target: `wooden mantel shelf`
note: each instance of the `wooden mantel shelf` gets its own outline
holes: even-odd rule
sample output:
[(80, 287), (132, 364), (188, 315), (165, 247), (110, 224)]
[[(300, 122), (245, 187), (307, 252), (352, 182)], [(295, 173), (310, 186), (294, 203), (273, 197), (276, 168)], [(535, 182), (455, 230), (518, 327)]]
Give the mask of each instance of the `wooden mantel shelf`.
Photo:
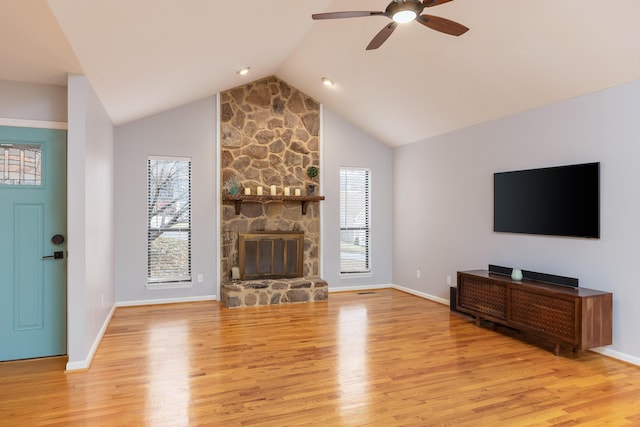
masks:
[(223, 194), (222, 199), (225, 201), (235, 201), (235, 211), (236, 215), (240, 215), (241, 207), (243, 202), (265, 203), (276, 202), (300, 202), (302, 215), (306, 215), (308, 203), (325, 200), (325, 196), (304, 196), (264, 195), (245, 195), (237, 194), (239, 195)]

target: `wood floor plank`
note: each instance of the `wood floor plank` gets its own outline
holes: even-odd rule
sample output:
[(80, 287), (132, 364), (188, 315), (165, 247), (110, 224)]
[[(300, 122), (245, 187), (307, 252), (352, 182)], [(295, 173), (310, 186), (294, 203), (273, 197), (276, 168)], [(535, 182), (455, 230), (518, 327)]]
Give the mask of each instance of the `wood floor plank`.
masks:
[(88, 371), (64, 373), (64, 358), (0, 363), (0, 426), (409, 426), (446, 425), (497, 426), (640, 425), (640, 368), (590, 352), (575, 355), (569, 350), (556, 357), (539, 343), (522, 341), (510, 332), (477, 327), (470, 319), (449, 312), (448, 307), (394, 290), (378, 290), (367, 295), (354, 292), (332, 294), (328, 303), (318, 303), (230, 309), (213, 302), (118, 308)]

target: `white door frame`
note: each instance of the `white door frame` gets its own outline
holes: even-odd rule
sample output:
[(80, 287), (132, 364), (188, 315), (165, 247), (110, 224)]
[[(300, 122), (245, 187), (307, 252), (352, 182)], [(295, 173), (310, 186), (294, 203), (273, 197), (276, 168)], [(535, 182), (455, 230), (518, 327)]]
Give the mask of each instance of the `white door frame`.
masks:
[(66, 122), (45, 121), (37, 120), (32, 120), (9, 118), (4, 118), (0, 117), (0, 126), (20, 127), (31, 128), (49, 129), (60, 130), (68, 130), (68, 123)]

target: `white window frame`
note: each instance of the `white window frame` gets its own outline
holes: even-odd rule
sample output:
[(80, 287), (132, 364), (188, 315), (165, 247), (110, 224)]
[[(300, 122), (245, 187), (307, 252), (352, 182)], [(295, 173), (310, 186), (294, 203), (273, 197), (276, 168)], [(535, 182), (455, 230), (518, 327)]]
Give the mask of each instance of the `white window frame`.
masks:
[[(192, 159), (188, 157), (156, 156), (148, 156), (147, 161), (147, 270), (147, 289), (185, 288), (191, 287), (193, 282), (192, 263), (192, 178)], [(152, 278), (150, 273), (152, 268), (151, 249), (152, 242), (151, 237), (151, 232), (166, 232), (167, 230), (161, 231), (165, 227), (159, 226), (152, 226), (151, 221), (157, 216), (151, 217), (151, 166), (153, 161), (167, 161), (188, 162), (188, 178), (187, 201), (186, 205), (188, 222), (186, 227), (182, 226), (175, 228), (173, 226), (169, 228), (181, 234), (181, 238), (186, 238), (188, 250), (188, 264), (186, 269), (183, 273), (173, 277), (169, 276)]]
[[(345, 278), (368, 277), (372, 276), (372, 218), (371, 210), (372, 202), (372, 173), (370, 168), (362, 167), (348, 167), (344, 166), (340, 168), (339, 188), (340, 196), (340, 240), (340, 277)], [(367, 194), (365, 198), (366, 208), (365, 206), (366, 226), (361, 230), (365, 230), (367, 236), (365, 249), (366, 269), (359, 271), (343, 271), (342, 264), (343, 255), (342, 240), (342, 235), (343, 231), (358, 231), (351, 227), (344, 227), (343, 220), (344, 218), (343, 211), (346, 207), (344, 204), (344, 197), (342, 189), (343, 173), (350, 171), (364, 171), (367, 175)]]

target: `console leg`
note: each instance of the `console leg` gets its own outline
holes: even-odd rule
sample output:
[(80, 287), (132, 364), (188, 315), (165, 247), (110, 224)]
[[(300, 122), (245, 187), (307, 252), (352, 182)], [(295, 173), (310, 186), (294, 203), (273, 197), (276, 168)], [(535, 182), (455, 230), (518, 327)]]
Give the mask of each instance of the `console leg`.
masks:
[(558, 343), (556, 343), (554, 347), (554, 353), (557, 357), (560, 353), (560, 344)]

